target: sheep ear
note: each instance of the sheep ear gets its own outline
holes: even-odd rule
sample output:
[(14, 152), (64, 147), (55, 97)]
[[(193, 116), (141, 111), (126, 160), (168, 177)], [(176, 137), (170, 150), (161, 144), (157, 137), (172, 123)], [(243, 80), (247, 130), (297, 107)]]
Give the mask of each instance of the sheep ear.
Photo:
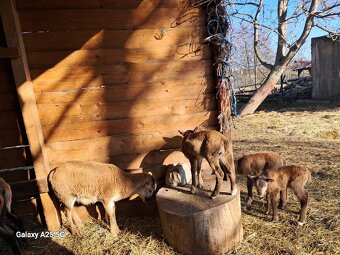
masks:
[(183, 137), (184, 135), (184, 133), (179, 130), (178, 131)]
[(150, 176), (154, 176), (151, 174), (153, 173), (149, 171), (149, 172), (146, 173), (150, 175)]
[(268, 178), (266, 178), (266, 182), (274, 182), (274, 179)]

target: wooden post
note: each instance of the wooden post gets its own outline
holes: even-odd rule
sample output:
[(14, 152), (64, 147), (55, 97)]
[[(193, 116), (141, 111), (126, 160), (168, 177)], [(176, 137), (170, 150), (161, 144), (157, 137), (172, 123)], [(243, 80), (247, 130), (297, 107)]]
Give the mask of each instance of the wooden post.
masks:
[[(0, 0), (0, 11), (8, 48), (9, 47), (17, 47), (19, 50), (19, 57), (15, 58), (11, 58), (11, 64), (18, 95), (23, 118), (29, 144), (34, 163), (34, 167), (37, 179), (47, 181), (47, 176), (50, 170), (50, 168), (44, 143), (44, 139), (33, 89), (33, 84), (31, 80), (25, 49), (22, 36), (19, 18), (14, 5), (13, 0)], [(59, 229), (60, 225), (58, 215), (56, 210), (48, 193), (40, 195), (47, 226), (51, 230)], [(40, 190), (41, 194), (47, 190)]]
[(214, 200), (209, 197), (215, 185), (215, 180), (205, 180), (204, 188), (199, 190), (197, 194), (190, 194), (190, 187), (167, 188), (163, 188), (158, 191), (156, 197), (162, 229), (167, 242), (177, 251), (181, 253), (199, 255), (222, 254), (233, 248), (237, 244), (241, 242), (243, 238), (243, 231), (241, 219), (241, 212), (240, 195), (239, 188), (236, 195), (230, 196), (230, 182), (223, 182), (220, 195)]

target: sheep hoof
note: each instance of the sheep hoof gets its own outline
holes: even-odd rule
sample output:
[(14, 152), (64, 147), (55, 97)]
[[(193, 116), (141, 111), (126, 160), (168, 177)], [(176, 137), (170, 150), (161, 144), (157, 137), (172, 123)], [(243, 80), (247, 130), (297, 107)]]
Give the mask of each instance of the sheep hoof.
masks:
[(253, 201), (254, 200), (250, 197), (248, 197), (246, 203), (247, 205), (251, 205)]
[(237, 194), (237, 189), (234, 189), (231, 193), (232, 196)]
[(193, 185), (191, 188), (191, 193), (194, 194), (196, 193), (196, 189)]
[(299, 220), (298, 225), (299, 226), (303, 226), (304, 224), (304, 222), (300, 222)]
[(214, 200), (217, 196), (215, 195), (211, 195), (210, 198)]

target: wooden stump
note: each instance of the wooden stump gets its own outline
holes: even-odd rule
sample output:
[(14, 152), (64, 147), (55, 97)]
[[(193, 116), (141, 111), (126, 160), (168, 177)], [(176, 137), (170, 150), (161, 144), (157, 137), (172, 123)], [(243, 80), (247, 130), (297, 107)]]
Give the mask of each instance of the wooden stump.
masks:
[(222, 186), (220, 195), (213, 200), (209, 197), (215, 185), (215, 180), (206, 180), (203, 189), (199, 189), (195, 194), (190, 194), (190, 186), (174, 188), (163, 188), (159, 190), (156, 196), (162, 229), (167, 242), (176, 250), (181, 253), (192, 254), (221, 254), (229, 250), (242, 240), (243, 236), (243, 230), (241, 220), (240, 189), (235, 196), (230, 196), (230, 182), (224, 181)]

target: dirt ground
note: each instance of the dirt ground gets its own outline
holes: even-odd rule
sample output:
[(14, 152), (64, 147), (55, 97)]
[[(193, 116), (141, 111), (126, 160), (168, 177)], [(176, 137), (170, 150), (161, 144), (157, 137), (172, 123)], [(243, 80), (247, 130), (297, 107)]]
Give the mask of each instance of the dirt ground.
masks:
[[(340, 254), (340, 125), (340, 103), (327, 104), (309, 103), (284, 106), (276, 109), (268, 107), (252, 115), (234, 121), (233, 138), (234, 154), (236, 158), (246, 152), (271, 150), (279, 153), (286, 157), (290, 163), (304, 166), (312, 172), (312, 183), (308, 188), (310, 199), (306, 225), (302, 227), (297, 226), (298, 213), (300, 206), (296, 198), (291, 191), (289, 192), (287, 208), (279, 211), (279, 223), (270, 222), (271, 215), (264, 215), (265, 205), (264, 201), (256, 197), (252, 206), (248, 207), (244, 204), (246, 189), (244, 177), (238, 177), (238, 184), (241, 188), (242, 204), (242, 220), (244, 231), (244, 241), (227, 254), (322, 254)], [(66, 232), (66, 237), (60, 238), (31, 240), (26, 254), (163, 254), (177, 254), (164, 241), (161, 233), (159, 221), (157, 217), (129, 219), (119, 223), (123, 230), (118, 238), (113, 238), (105, 227), (95, 223), (86, 225), (79, 236), (73, 237)]]

